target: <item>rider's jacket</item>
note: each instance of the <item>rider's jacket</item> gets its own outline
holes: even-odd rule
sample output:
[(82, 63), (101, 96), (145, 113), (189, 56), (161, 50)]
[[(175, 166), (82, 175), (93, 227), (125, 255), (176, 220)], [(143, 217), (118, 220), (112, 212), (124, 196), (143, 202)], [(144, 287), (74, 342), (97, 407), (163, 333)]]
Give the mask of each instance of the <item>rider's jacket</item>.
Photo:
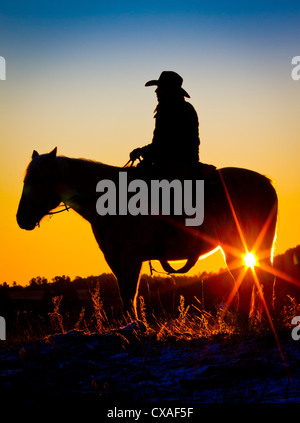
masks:
[(142, 156), (146, 162), (161, 165), (159, 164), (175, 163), (182, 164), (197, 163), (199, 160), (199, 144), (200, 146), (198, 116), (193, 106), (182, 97), (165, 102), (160, 102), (157, 107), (155, 116), (156, 122), (152, 143), (142, 148)]

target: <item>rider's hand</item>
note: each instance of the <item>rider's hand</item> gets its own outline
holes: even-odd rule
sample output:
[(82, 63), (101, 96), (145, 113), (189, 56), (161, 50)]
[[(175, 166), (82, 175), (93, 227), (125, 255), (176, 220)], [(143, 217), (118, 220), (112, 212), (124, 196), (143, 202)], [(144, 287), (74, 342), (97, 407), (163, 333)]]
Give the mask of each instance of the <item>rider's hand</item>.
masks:
[(137, 148), (133, 150), (130, 154), (130, 160), (134, 161), (140, 157), (142, 153), (142, 148)]

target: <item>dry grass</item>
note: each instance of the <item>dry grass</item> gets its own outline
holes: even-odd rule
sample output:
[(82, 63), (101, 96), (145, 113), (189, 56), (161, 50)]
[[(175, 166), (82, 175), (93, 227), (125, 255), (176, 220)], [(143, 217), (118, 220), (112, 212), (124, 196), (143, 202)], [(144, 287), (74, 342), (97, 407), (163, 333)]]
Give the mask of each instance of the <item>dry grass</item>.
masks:
[[(215, 313), (209, 313), (201, 308), (201, 302), (197, 299), (199, 307), (194, 304), (190, 305), (186, 303), (184, 296), (180, 295), (179, 304), (177, 309), (172, 317), (163, 313), (158, 317), (152, 314), (147, 313), (147, 304), (143, 296), (138, 297), (139, 325), (134, 325), (135, 320), (132, 314), (122, 315), (118, 317), (108, 317), (100, 295), (100, 284), (98, 283), (90, 293), (92, 308), (92, 314), (88, 313), (83, 306), (78, 315), (71, 319), (67, 312), (60, 311), (63, 295), (52, 297), (53, 310), (46, 317), (28, 312), (18, 313), (12, 329), (8, 334), (8, 340), (14, 343), (23, 343), (45, 338), (53, 335), (64, 334), (72, 330), (80, 331), (85, 334), (98, 334), (115, 333), (132, 324), (133, 331), (138, 338), (154, 337), (157, 341), (182, 340), (186, 341), (204, 338), (209, 339), (220, 335), (224, 339), (228, 339), (234, 335), (242, 335), (249, 332), (259, 335), (271, 330), (267, 321), (262, 321), (260, 312), (253, 313), (249, 322), (244, 328), (239, 325), (239, 315), (231, 311), (224, 312), (222, 304), (216, 308)], [(277, 319), (277, 326), (279, 330), (291, 329), (291, 321), (293, 317), (300, 314), (300, 306), (293, 297), (288, 296), (288, 304), (284, 306)]]
[(52, 299), (53, 306), (54, 308), (53, 312), (49, 313), (48, 314), (48, 315), (50, 319), (51, 325), (52, 330), (56, 333), (65, 333), (64, 327), (63, 324), (63, 318), (59, 311), (60, 304), (63, 298), (62, 294), (59, 296), (54, 296)]

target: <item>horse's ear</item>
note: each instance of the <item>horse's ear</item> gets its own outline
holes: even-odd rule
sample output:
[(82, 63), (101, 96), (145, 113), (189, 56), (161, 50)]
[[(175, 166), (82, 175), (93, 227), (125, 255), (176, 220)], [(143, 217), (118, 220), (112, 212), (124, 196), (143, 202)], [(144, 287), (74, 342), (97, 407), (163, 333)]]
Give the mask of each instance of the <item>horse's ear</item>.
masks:
[(55, 158), (57, 154), (57, 147), (55, 147), (49, 154), (51, 158)]
[(32, 154), (32, 159), (33, 159), (39, 156), (39, 154), (35, 149)]

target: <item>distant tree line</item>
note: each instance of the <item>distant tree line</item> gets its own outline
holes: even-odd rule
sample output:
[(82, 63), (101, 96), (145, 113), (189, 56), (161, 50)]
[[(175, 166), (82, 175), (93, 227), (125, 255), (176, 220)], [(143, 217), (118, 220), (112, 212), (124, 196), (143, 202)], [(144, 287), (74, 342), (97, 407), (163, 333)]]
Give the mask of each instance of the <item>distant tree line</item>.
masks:
[[(98, 276), (90, 276), (83, 278), (77, 275), (73, 280), (68, 276), (55, 276), (50, 282), (44, 277), (38, 276), (33, 278), (24, 286), (13, 283), (11, 287), (5, 282), (0, 285), (0, 316), (9, 311), (41, 309), (39, 311), (48, 312), (53, 308), (52, 299), (56, 296), (62, 296), (61, 311), (69, 310), (79, 313), (82, 306), (91, 307), (91, 294), (99, 284), (100, 288), (100, 295), (106, 308), (112, 307), (120, 302), (118, 286), (112, 273), (105, 273)], [(176, 310), (177, 304), (181, 294), (189, 304), (195, 302), (195, 296), (201, 302), (203, 307), (209, 309), (221, 303), (223, 299), (230, 293), (233, 287), (233, 281), (229, 273), (223, 268), (218, 273), (206, 272), (193, 276), (180, 275), (173, 278), (169, 276), (162, 276), (155, 273), (152, 277), (148, 275), (142, 275), (139, 294), (144, 297), (146, 304), (150, 304), (154, 311), (165, 309), (169, 311)], [(289, 249), (283, 254), (277, 255), (274, 259), (274, 267), (280, 272), (276, 279), (276, 297), (282, 299), (282, 305), (288, 295), (300, 302), (300, 244), (296, 247)]]

